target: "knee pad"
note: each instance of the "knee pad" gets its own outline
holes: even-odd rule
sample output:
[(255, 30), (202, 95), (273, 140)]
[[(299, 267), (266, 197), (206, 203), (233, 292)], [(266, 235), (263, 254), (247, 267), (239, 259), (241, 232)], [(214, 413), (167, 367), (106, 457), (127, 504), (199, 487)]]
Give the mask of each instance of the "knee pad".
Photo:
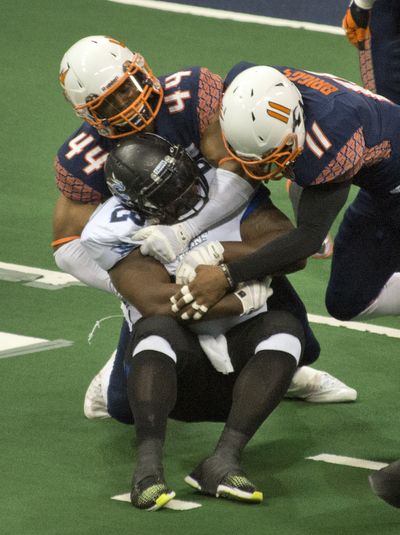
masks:
[(262, 351), (269, 350), (283, 352), (292, 355), (295, 359), (298, 366), (302, 352), (302, 348), (300, 340), (296, 336), (282, 332), (282, 333), (275, 334), (264, 340), (259, 343), (255, 349), (255, 353)]
[(188, 331), (178, 323), (177, 320), (170, 316), (164, 316), (160, 315), (141, 319), (134, 325), (134, 332), (127, 356), (128, 360), (134, 355), (138, 353), (137, 348), (141, 351), (146, 349), (155, 350), (168, 355), (177, 363), (177, 355), (187, 353), (190, 348), (190, 340), (188, 340)]
[(145, 351), (156, 351), (165, 355), (169, 357), (176, 363), (177, 359), (176, 354), (167, 340), (162, 337), (155, 335), (151, 335), (148, 337), (144, 338), (133, 348), (132, 359), (139, 353)]
[(251, 335), (254, 337), (256, 348), (262, 342), (274, 336), (283, 334), (298, 339), (301, 346), (301, 351), (304, 347), (304, 343), (305, 339), (304, 330), (300, 320), (299, 320), (289, 312), (283, 310), (279, 311), (270, 311), (265, 314), (261, 315), (257, 321), (256, 328)]

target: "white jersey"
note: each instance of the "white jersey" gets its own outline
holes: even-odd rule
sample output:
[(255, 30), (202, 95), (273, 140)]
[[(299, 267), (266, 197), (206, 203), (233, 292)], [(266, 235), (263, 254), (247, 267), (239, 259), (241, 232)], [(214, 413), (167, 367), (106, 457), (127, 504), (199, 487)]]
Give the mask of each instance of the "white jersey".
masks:
[[(140, 229), (152, 223), (147, 221), (131, 210), (124, 207), (116, 197), (112, 197), (107, 201), (98, 207), (90, 219), (81, 235), (81, 242), (91, 257), (105, 270), (109, 270), (132, 251), (141, 245), (141, 241), (133, 240), (132, 235)], [(185, 253), (192, 249), (206, 244), (211, 241), (241, 241), (240, 228), (241, 219), (246, 207), (229, 219), (193, 239), (186, 250), (173, 262), (164, 266), (173, 277), (176, 273), (176, 268)], [(248, 315), (229, 317), (200, 323), (193, 327), (196, 332), (219, 333), (225, 332), (235, 325), (250, 318), (254, 315), (266, 310), (266, 306)], [(124, 311), (126, 318), (131, 325), (141, 317), (137, 309), (128, 303), (125, 303), (126, 307)]]

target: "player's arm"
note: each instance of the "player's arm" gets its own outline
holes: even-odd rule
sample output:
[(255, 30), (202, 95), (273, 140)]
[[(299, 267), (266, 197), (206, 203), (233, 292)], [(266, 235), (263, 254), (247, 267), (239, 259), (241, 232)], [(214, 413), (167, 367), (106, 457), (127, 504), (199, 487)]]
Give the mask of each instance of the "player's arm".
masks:
[(52, 244), (54, 251), (54, 260), (59, 269), (74, 276), (85, 284), (115, 294), (115, 290), (106, 271), (100, 268), (98, 264), (92, 260), (80, 242), (80, 236), (85, 225), (101, 201), (101, 194), (84, 184), (82, 180), (75, 177), (59, 163), (57, 158), (56, 163), (56, 181), (60, 194), (56, 202), (53, 215), (53, 239)]
[[(257, 208), (251, 215), (242, 222), (241, 227), (241, 232), (242, 242), (224, 242), (224, 261), (227, 263), (240, 259), (250, 254), (279, 237), (285, 235), (295, 228), (289, 218), (280, 210), (271, 203), (270, 205)], [(275, 275), (297, 271), (303, 269), (306, 265), (306, 258), (305, 257), (286, 265), (284, 269), (272, 274)]]
[[(347, 199), (351, 182), (347, 180), (340, 183), (332, 183), (328, 185), (312, 186), (305, 188), (300, 201), (299, 208), (298, 227), (266, 244), (251, 254), (240, 259), (219, 266), (213, 265), (199, 265), (196, 269), (196, 276), (188, 285), (190, 294), (197, 303), (209, 308), (221, 299), (228, 291), (236, 288), (239, 283), (250, 280), (259, 279), (286, 270), (287, 266), (313, 254), (318, 250), (335, 218)], [(178, 310), (185, 306), (182, 292), (178, 292), (174, 297)]]
[[(150, 257), (143, 256), (137, 248), (111, 268), (109, 272), (112, 282), (122, 297), (136, 308), (145, 317), (156, 315), (172, 315), (170, 297), (182, 287), (172, 282), (169, 274), (162, 264)], [(207, 315), (207, 320), (226, 316), (239, 315), (244, 311), (241, 302), (234, 294), (230, 294), (217, 303)]]
[(350, 43), (357, 47), (360, 51), (365, 49), (365, 41), (370, 38), (370, 31), (369, 27), (370, 17), (370, 12), (375, 0), (352, 0), (346, 12), (342, 22), (342, 26)]
[(72, 200), (68, 198), (61, 193), (56, 202), (53, 217), (53, 238), (54, 248), (57, 249), (62, 243), (66, 243), (64, 240), (70, 237), (79, 237), (85, 225), (96, 208), (97, 206), (95, 205)]
[(310, 256), (318, 251), (334, 221), (339, 212), (346, 202), (349, 193), (351, 182), (347, 180), (340, 182), (319, 185), (305, 188), (301, 197), (298, 209), (298, 226), (282, 236), (269, 242), (247, 257), (229, 263), (228, 268), (234, 283), (236, 284), (242, 281), (262, 277), (266, 275), (282, 271), (285, 267)]

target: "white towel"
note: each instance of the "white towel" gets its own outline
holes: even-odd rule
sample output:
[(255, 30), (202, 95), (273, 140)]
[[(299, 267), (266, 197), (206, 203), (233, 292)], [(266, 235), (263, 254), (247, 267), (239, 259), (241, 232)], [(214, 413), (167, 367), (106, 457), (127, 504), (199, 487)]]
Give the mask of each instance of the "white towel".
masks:
[(198, 336), (199, 342), (203, 350), (216, 370), (224, 374), (228, 374), (234, 371), (229, 355), (226, 337), (222, 334), (214, 336), (207, 334), (199, 334)]

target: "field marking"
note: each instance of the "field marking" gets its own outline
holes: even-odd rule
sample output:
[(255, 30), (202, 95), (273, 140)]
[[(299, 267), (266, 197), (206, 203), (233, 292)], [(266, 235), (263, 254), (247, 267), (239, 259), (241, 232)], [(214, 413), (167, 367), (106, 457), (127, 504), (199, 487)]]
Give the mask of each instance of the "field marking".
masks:
[(377, 462), (368, 460), (345, 456), (330, 454), (323, 453), (315, 456), (306, 457), (306, 459), (325, 462), (327, 463), (336, 464), (371, 470), (379, 470), (387, 466), (387, 463)]
[(200, 16), (217, 19), (226, 19), (238, 22), (253, 23), (271, 26), (284, 27), (289, 27), (295, 29), (303, 29), (311, 31), (333, 34), (343, 36), (345, 31), (340, 27), (303, 21), (297, 21), (244, 13), (195, 6), (155, 0), (108, 0), (113, 2), (170, 12)]
[(70, 286), (83, 285), (83, 283), (71, 275), (60, 271), (50, 270), (28, 266), (9, 263), (4, 262), (0, 262), (0, 280), (15, 282), (22, 282), (29, 286), (37, 287), (51, 290), (55, 290)]
[(13, 357), (38, 352), (63, 347), (71, 346), (73, 342), (66, 340), (50, 340), (14, 334), (0, 331), (0, 359)]
[[(198, 508), (203, 506), (200, 503), (181, 500), (173, 499), (162, 508), (168, 508), (174, 510), (180, 510), (180, 511), (193, 509)], [(130, 503), (130, 493), (124, 493), (126, 494), (116, 495), (111, 497), (111, 499)]]
[(350, 321), (340, 321), (335, 319), (331, 317), (321, 316), (320, 315), (308, 314), (308, 318), (310, 322), (322, 324), (331, 326), (336, 327), (342, 327), (353, 330), (365, 332), (369, 332), (374, 334), (385, 335), (394, 338), (400, 338), (400, 329), (393, 328), (370, 324), (360, 322)]

